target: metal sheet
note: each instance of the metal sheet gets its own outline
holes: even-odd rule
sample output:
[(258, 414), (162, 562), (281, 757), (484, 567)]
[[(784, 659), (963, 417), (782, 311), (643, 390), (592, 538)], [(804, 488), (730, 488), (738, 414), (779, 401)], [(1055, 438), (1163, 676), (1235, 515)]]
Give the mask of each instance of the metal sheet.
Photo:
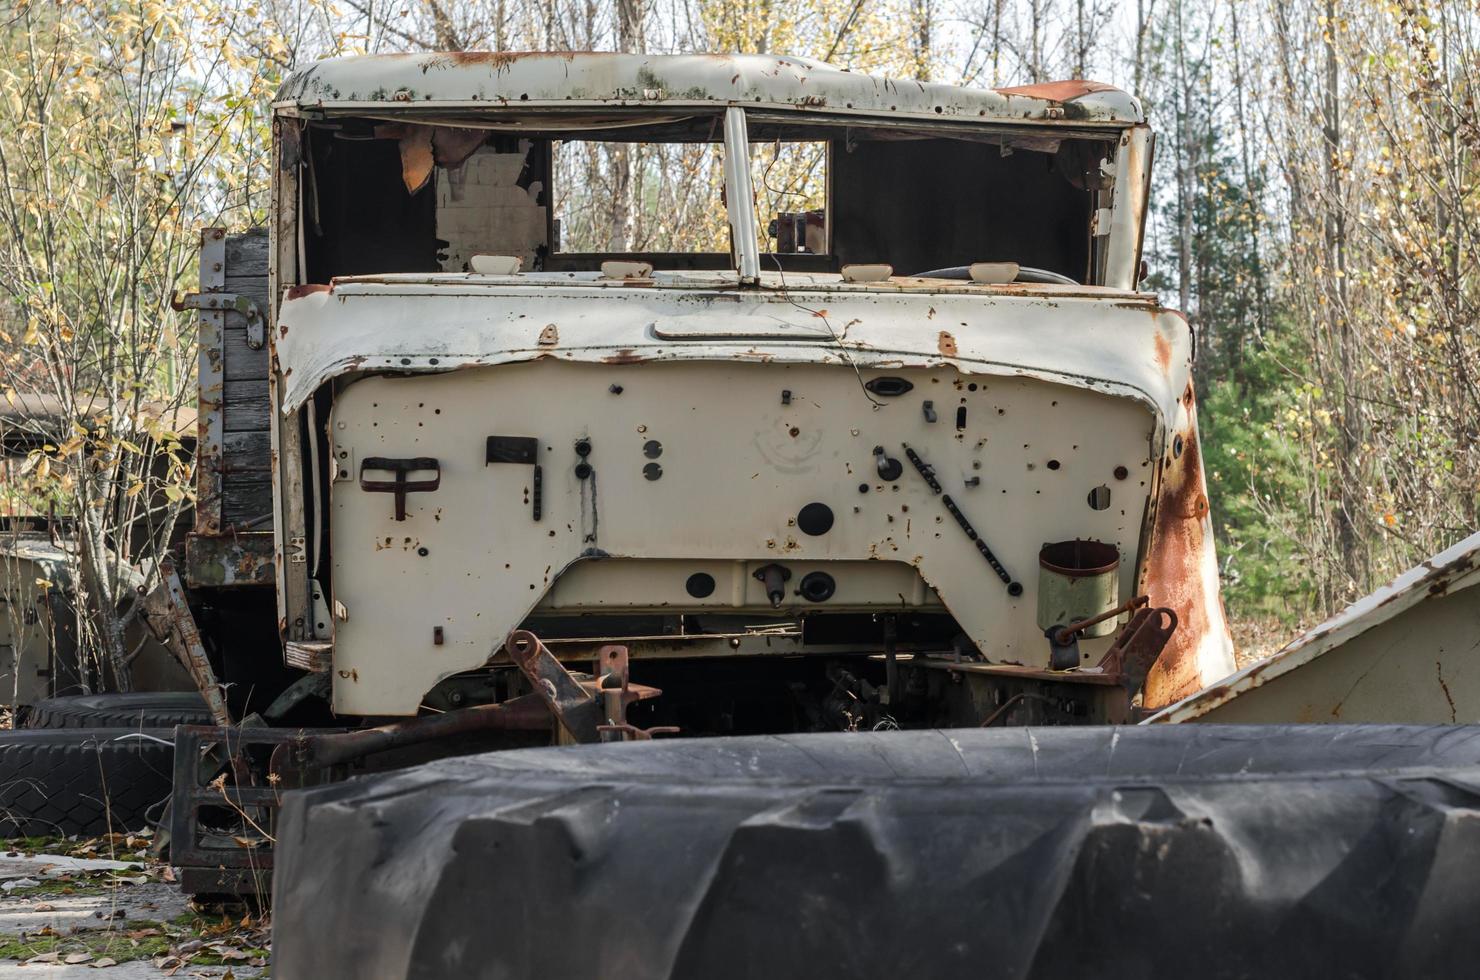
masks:
[(185, 581), (191, 588), (271, 585), (275, 579), (272, 535), (270, 531), (237, 532), (227, 536), (192, 534), (186, 538)]
[(525, 112), (547, 105), (566, 111), (595, 106), (706, 107), (737, 103), (758, 110), (782, 108), (842, 115), (868, 115), (952, 120), (1095, 124), (1135, 124), (1144, 120), (1140, 101), (1112, 87), (1086, 81), (994, 90), (964, 88), (914, 80), (884, 78), (845, 70), (811, 59), (769, 55), (453, 52), (447, 53), (384, 54), (319, 61), (287, 77), (274, 100), (279, 110), (301, 108), (412, 112), (466, 105), (484, 110), (511, 105)]
[[(332, 289), (309, 292), (282, 301), (272, 341), (282, 374), (280, 411), (294, 411), (326, 380), (352, 372), (423, 373), (541, 359), (617, 364), (670, 360), (735, 360), (768, 363), (825, 363), (863, 367), (957, 365), (964, 373), (1030, 377), (1137, 399), (1164, 420), (1176, 418), (1190, 371), (1191, 335), (1182, 317), (1162, 310), (1150, 296), (1100, 288), (1018, 284), (987, 286), (909, 279), (887, 284), (846, 284), (836, 275), (762, 274), (762, 290), (738, 290), (734, 273), (655, 273), (652, 286), (603, 281), (595, 274), (542, 273), (503, 277), (451, 274), (362, 277), (337, 280)], [(718, 323), (767, 321), (791, 324), (799, 339), (688, 342), (655, 336), (654, 324), (697, 314)], [(557, 327), (558, 344), (540, 343), (550, 324)]]
[(1234, 671), (1233, 644), (1222, 605), (1212, 525), (1197, 425), (1195, 395), (1190, 380), (1183, 392), (1156, 461), (1161, 469), (1159, 489), (1148, 512), (1149, 549), (1142, 571), (1141, 591), (1148, 595), (1152, 605), (1171, 608), (1178, 617), (1178, 626), (1146, 679), (1142, 705), (1149, 709), (1166, 705)]
[(1480, 721), (1480, 588), (1480, 534), (1476, 534), (1404, 573), (1392, 582), (1291, 642), (1278, 653), (1176, 703), (1148, 719), (1148, 723), (1208, 720), (1221, 723), (1348, 722), (1454, 723)]
[[(1144, 401), (1030, 379), (963, 375), (952, 365), (888, 369), (914, 388), (876, 411), (843, 364), (766, 364), (705, 361), (606, 364), (544, 360), (435, 375), (377, 376), (351, 382), (338, 391), (331, 426), (335, 456), (428, 454), (437, 457), (443, 475), (437, 491), (407, 496), (405, 521), (396, 521), (390, 501), (345, 479), (332, 484), (333, 598), (348, 614), (334, 625), (334, 705), (347, 715), (414, 713), (424, 693), (445, 676), (480, 665), (553, 589), (552, 605), (569, 612), (608, 612), (643, 594), (650, 608), (730, 609), (743, 614), (792, 616), (824, 607), (794, 594), (805, 571), (828, 568), (839, 584), (834, 599), (844, 609), (898, 610), (903, 598), (920, 606), (929, 588), (991, 659), (1046, 666), (1047, 646), (1036, 624), (1036, 555), (1044, 540), (1082, 535), (1114, 543), (1123, 558), (1121, 595), (1131, 595), (1147, 497), (1154, 491), (1156, 417)], [(873, 446), (914, 447), (1025, 591), (1014, 597), (916, 470), (879, 478)], [(532, 467), (486, 465), (482, 420), (539, 437), (545, 489), (543, 518), (531, 518)], [(966, 429), (924, 419), (919, 402), (924, 394), (969, 409)], [(754, 573), (769, 562), (793, 572), (777, 613)], [(835, 520), (824, 533), (807, 534), (801, 512), (814, 501), (829, 507)], [(718, 585), (710, 599), (693, 600), (685, 588), (687, 575), (709, 571)], [(1113, 486), (1110, 508), (1092, 509), (1086, 494), (1102, 482)], [(621, 578), (620, 592), (594, 588), (608, 566)], [(1111, 641), (1107, 636), (1081, 645), (1088, 663)], [(557, 586), (567, 572), (593, 588)], [(732, 561), (744, 562), (743, 574), (719, 574)], [(1222, 664), (1190, 686), (1227, 673)], [(1119, 467), (1136, 475), (1117, 481)]]

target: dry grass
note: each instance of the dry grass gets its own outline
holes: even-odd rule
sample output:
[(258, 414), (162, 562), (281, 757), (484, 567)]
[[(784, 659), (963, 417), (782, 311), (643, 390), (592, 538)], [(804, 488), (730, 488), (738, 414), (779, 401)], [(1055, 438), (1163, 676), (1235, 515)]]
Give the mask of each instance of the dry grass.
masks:
[(1298, 623), (1293, 625), (1272, 619), (1235, 619), (1230, 622), (1234, 640), (1236, 668), (1241, 669), (1271, 656), (1314, 624)]

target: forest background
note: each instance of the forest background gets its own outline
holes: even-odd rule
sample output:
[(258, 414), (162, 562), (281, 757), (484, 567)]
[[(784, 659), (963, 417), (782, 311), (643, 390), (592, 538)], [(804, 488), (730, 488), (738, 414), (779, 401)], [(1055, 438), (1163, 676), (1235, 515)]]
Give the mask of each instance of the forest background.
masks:
[[(873, 73), (982, 87), (1093, 77), (1139, 94), (1158, 137), (1153, 215), (1148, 226), (1149, 286), (1186, 313), (1198, 334), (1197, 376), (1204, 452), (1227, 605), (1245, 658), (1268, 651), (1306, 625), (1480, 527), (1480, 337), (1475, 324), (1480, 295), (1480, 110), (1477, 106), (1478, 0), (359, 0), (0, 0), (0, 387), (15, 417), (38, 405), (69, 423), (46, 436), (6, 483), (9, 508), (47, 499), (79, 521), (81, 590), (114, 609), (128, 586), (126, 567), (160, 541), (191, 496), (190, 462), (171, 421), (193, 401), (194, 318), (169, 309), (169, 296), (193, 285), (197, 229), (262, 225), (267, 193), (267, 103), (286, 71), (321, 57), (373, 51), (436, 49), (760, 52), (806, 56)], [(655, 179), (592, 173), (592, 184), (639, 210)], [(121, 622), (102, 622), (99, 642), (121, 656)]]

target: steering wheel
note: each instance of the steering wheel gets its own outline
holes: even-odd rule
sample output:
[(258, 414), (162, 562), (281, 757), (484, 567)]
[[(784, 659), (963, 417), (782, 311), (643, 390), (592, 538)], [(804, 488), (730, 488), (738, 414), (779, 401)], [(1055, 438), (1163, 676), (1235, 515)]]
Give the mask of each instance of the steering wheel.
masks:
[[(1077, 281), (1054, 271), (1029, 267), (1020, 267), (1015, 282), (1066, 285), (1080, 285)], [(964, 280), (970, 279), (969, 266), (956, 266), (937, 269), (915, 274), (914, 278), (930, 278)]]

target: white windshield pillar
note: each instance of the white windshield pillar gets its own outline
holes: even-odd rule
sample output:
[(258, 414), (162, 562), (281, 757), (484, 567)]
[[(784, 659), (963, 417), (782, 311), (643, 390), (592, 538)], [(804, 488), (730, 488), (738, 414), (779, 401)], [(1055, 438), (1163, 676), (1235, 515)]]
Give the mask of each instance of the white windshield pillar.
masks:
[(732, 106), (726, 110), (724, 130), (725, 143), (724, 158), (725, 196), (732, 243), (732, 252), (736, 259), (740, 281), (746, 285), (759, 282), (760, 260), (753, 190), (751, 178), (748, 134), (745, 114), (741, 108)]
[(1149, 126), (1140, 125), (1126, 129), (1120, 137), (1115, 160), (1112, 209), (1108, 233), (1108, 252), (1102, 280), (1104, 285), (1120, 289), (1132, 290), (1137, 289), (1146, 215), (1149, 201), (1153, 138)]

